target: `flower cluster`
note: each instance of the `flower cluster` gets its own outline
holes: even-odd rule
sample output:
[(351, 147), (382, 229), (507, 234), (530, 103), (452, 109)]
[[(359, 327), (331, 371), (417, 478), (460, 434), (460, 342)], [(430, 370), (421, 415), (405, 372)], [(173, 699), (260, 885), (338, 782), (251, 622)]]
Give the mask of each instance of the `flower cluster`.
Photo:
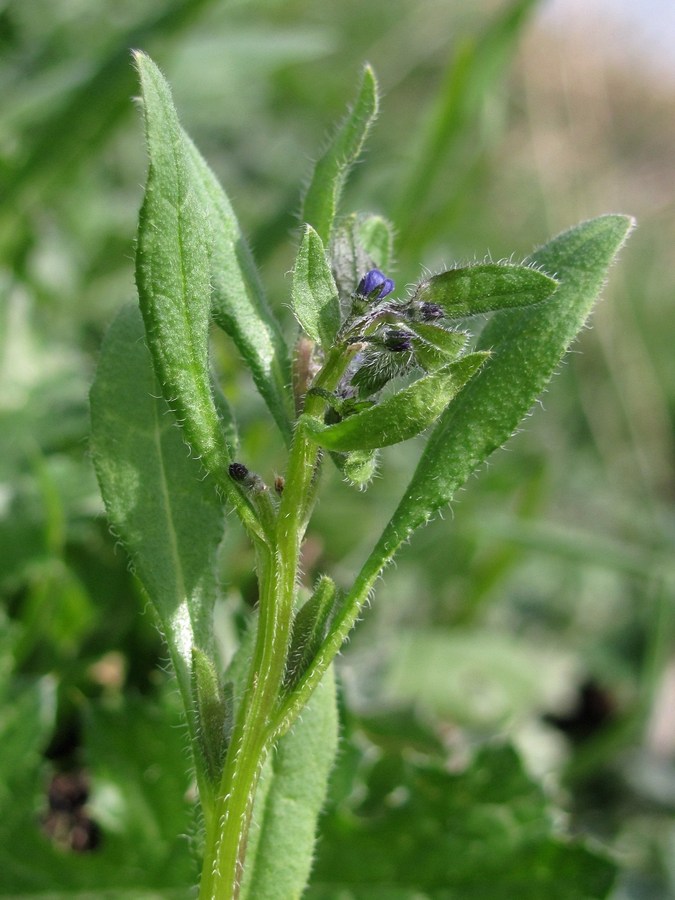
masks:
[(433, 337), (436, 332), (440, 335), (450, 333), (441, 323), (446, 313), (440, 305), (417, 299), (415, 295), (403, 302), (392, 298), (396, 283), (375, 267), (363, 274), (352, 296), (351, 314), (344, 326), (342, 333), (350, 343), (359, 345), (360, 349), (341, 382), (338, 393), (341, 398), (356, 397), (364, 398), (373, 396), (395, 377), (405, 375), (417, 367), (428, 371), (427, 362), (431, 355), (438, 359), (439, 353), (433, 354)]

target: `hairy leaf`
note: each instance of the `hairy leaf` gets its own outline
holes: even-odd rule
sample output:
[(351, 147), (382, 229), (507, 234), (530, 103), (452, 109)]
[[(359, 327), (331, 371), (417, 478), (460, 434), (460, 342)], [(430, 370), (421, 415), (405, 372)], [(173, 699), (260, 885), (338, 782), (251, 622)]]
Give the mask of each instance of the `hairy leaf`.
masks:
[(249, 853), (242, 891), (242, 900), (285, 900), (302, 895), (308, 879), (314, 854), (314, 843), (318, 817), (325, 800), (328, 780), (337, 749), (338, 726), (334, 676), (331, 666), (291, 731), (282, 737), (263, 771), (261, 788), (257, 795), (251, 836), (256, 855)]
[(534, 268), (522, 265), (492, 264), (483, 264), (461, 268), (451, 269), (421, 282), (414, 295), (414, 301), (439, 305), (448, 318), (457, 319), (509, 308), (528, 306), (543, 301), (556, 290), (556, 281)]
[(332, 269), (341, 299), (344, 303), (346, 314), (351, 311), (352, 296), (361, 278), (370, 270), (377, 268), (386, 271), (391, 267), (393, 247), (393, 230), (391, 224), (384, 218), (374, 215), (360, 216), (352, 214), (341, 219), (330, 244), (330, 255)]
[(198, 747), (203, 759), (204, 768), (215, 785), (221, 775), (226, 746), (226, 722), (231, 718), (233, 710), (229, 709), (220, 683), (218, 673), (213, 659), (197, 647), (193, 647), (192, 656), (192, 692), (195, 714), (198, 725)]
[(292, 300), (293, 311), (301, 326), (307, 335), (327, 350), (332, 346), (340, 326), (341, 317), (337, 288), (327, 261), (322, 241), (311, 225), (307, 225), (299, 249), (293, 273)]
[[(483, 746), (468, 766), (459, 772), (448, 770), (447, 750), (439, 746), (438, 736), (400, 715), (392, 724), (382, 716), (368, 720), (342, 746), (335, 783), (341, 790), (322, 819), (318, 856), (307, 897), (313, 900), (330, 900), (343, 896), (360, 900), (427, 897), (445, 900), (512, 900), (516, 897), (526, 900), (568, 900), (572, 897), (599, 900), (609, 896), (617, 874), (614, 862), (580, 842), (567, 840), (555, 832), (551, 823), (555, 813), (541, 788), (527, 775), (516, 753), (510, 746)], [(386, 725), (396, 727), (394, 741)]]
[(378, 450), (355, 450), (345, 454), (336, 452), (331, 453), (332, 460), (344, 477), (353, 485), (360, 488), (365, 488), (377, 472)]
[(409, 373), (415, 366), (415, 358), (412, 352), (407, 351), (401, 352), (389, 351), (379, 347), (367, 348), (358, 358), (359, 366), (351, 379), (351, 386), (357, 389), (359, 398), (366, 398), (378, 392), (396, 377), (403, 376)]
[(466, 345), (469, 335), (463, 332), (451, 331), (434, 324), (412, 322), (407, 325), (419, 339), (413, 341), (417, 362), (427, 371), (435, 371), (458, 357)]
[(372, 450), (410, 439), (420, 433), (433, 422), (462, 387), (482, 365), (489, 354), (483, 353), (472, 353), (436, 372), (418, 379), (413, 384), (381, 402), (332, 425), (324, 426), (317, 420), (304, 415), (300, 420), (309, 432), (313, 440), (321, 446), (334, 451)]
[[(391, 268), (393, 256), (393, 229), (391, 223), (386, 219), (377, 215), (370, 215), (358, 219), (356, 223), (356, 231), (357, 239), (373, 264), (370, 268), (374, 266), (386, 272)], [(365, 274), (365, 269), (359, 275)]]
[(189, 456), (174, 417), (161, 395), (144, 339), (144, 328), (138, 308), (128, 306), (120, 314), (106, 334), (91, 395), (91, 452), (110, 523), (126, 546), (137, 573), (158, 614), (161, 626), (169, 643), (183, 695), (190, 703), (191, 691), (192, 646), (210, 650), (212, 609), (215, 596), (214, 557), (223, 532), (223, 510), (212, 481), (204, 478), (200, 463)]
[(327, 632), (329, 623), (340, 597), (333, 580), (327, 576), (323, 576), (319, 579), (313, 594), (298, 611), (294, 619), (284, 682), (291, 688), (302, 675), (313, 658)]
[(480, 346), (491, 351), (491, 357), (475, 378), (471, 380), (442, 415), (433, 431), (406, 492), (379, 542), (384, 554), (389, 558), (400, 543), (437, 510), (449, 502), (456, 490), (485, 459), (508, 439), (552, 376), (561, 358), (585, 321), (602, 286), (609, 266), (632, 226), (632, 220), (626, 216), (610, 215), (585, 222), (560, 235), (534, 253), (531, 262), (556, 274), (560, 285), (551, 301), (513, 313), (505, 312), (494, 317), (481, 336)]
[(229, 454), (219, 426), (215, 403), (211, 392), (208, 362), (208, 337), (211, 300), (210, 269), (211, 237), (207, 212), (195, 184), (185, 140), (173, 104), (168, 85), (154, 63), (142, 53), (136, 53), (136, 59), (141, 83), (149, 158), (150, 162), (144, 200), (140, 215), (136, 263), (136, 278), (149, 347), (162, 392), (176, 414), (189, 444), (211, 470), (225, 469)]
[(292, 401), (289, 390), (291, 381), (289, 355), (279, 326), (268, 306), (253, 258), (240, 230), (239, 225), (228, 198), (215, 176), (191, 140), (184, 134), (194, 185), (204, 207), (208, 212), (212, 240), (210, 262), (212, 297), (211, 313), (216, 324), (231, 337), (245, 362), (250, 369), (256, 386), (271, 412), (285, 439), (289, 440), (291, 435)]
[(341, 193), (349, 171), (359, 156), (368, 132), (376, 116), (378, 108), (377, 82), (371, 66), (366, 66), (355, 102), (349, 114), (336, 133), (326, 151), (316, 164), (311, 182), (304, 199), (302, 219), (312, 225), (325, 245), (329, 243)]

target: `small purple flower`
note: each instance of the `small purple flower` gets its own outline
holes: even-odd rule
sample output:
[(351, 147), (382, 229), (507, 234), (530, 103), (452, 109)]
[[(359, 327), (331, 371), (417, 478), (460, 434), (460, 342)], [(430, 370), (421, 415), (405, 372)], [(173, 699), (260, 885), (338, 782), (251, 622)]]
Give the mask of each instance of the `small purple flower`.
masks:
[(356, 293), (359, 297), (370, 300), (382, 300), (394, 290), (395, 285), (394, 281), (388, 278), (378, 269), (372, 269), (363, 276), (359, 283)]

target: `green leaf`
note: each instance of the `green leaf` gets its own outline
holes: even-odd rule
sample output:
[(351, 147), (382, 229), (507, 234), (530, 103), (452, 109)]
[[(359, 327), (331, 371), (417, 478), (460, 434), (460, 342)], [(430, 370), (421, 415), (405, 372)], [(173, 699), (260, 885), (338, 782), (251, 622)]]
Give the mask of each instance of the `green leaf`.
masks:
[(340, 451), (363, 450), (372, 450), (410, 439), (420, 433), (433, 422), (462, 387), (476, 372), (485, 361), (489, 353), (472, 353), (436, 372), (418, 379), (413, 384), (381, 402), (334, 425), (324, 426), (317, 420), (304, 415), (300, 420), (314, 441), (327, 449)]
[(192, 655), (192, 692), (198, 727), (198, 746), (203, 758), (205, 770), (215, 785), (220, 777), (226, 749), (226, 722), (232, 717), (232, 710), (227, 708), (225, 697), (220, 685), (218, 673), (213, 660), (199, 648), (193, 646)]
[(140, 78), (150, 162), (144, 200), (140, 215), (136, 259), (136, 277), (148, 344), (162, 393), (176, 415), (188, 445), (232, 503), (253, 539), (265, 543), (269, 538), (253, 508), (229, 477), (230, 452), (220, 424), (208, 367), (208, 344), (211, 298), (211, 263), (213, 239), (203, 185), (195, 176), (190, 147), (178, 121), (168, 84), (152, 61), (142, 53), (135, 53)]
[(311, 225), (306, 225), (293, 272), (292, 299), (293, 311), (301, 326), (308, 336), (327, 350), (332, 346), (340, 326), (340, 308), (337, 288), (327, 261), (322, 241)]
[(463, 332), (451, 331), (437, 325), (422, 323), (408, 322), (407, 326), (420, 339), (413, 341), (417, 362), (427, 371), (435, 371), (458, 357), (466, 345), (469, 335)]
[(215, 176), (191, 140), (183, 133), (195, 188), (204, 207), (208, 212), (212, 240), (210, 262), (212, 297), (211, 314), (217, 325), (231, 337), (243, 359), (250, 369), (256, 386), (271, 412), (285, 439), (289, 441), (291, 436), (292, 400), (288, 387), (291, 382), (289, 355), (281, 330), (268, 305), (251, 252), (241, 233), (239, 225), (228, 198)]
[[(462, 213), (467, 192), (467, 181), (475, 176), (476, 168), (484, 173), (484, 161), (501, 137), (499, 104), (508, 92), (494, 89), (505, 79), (508, 67), (515, 53), (528, 18), (538, 5), (538, 0), (513, 0), (499, 5), (496, 15), (477, 33), (453, 36), (452, 52), (447, 55), (448, 66), (432, 104), (424, 112), (425, 121), (416, 136), (416, 152), (400, 183), (400, 197), (393, 214), (401, 244), (411, 258), (439, 232), (439, 220), (446, 225)], [(452, 184), (443, 175), (448, 172), (453, 172)], [(485, 128), (488, 115), (491, 127)]]
[(185, 763), (185, 740), (180, 711), (168, 690), (158, 704), (141, 697), (127, 697), (122, 708), (107, 708), (104, 704), (91, 706), (86, 718), (85, 745), (92, 782), (91, 812), (105, 834), (102, 845), (112, 857), (117, 856), (120, 881), (137, 879), (150, 885), (174, 887), (197, 882), (197, 875), (194, 855), (186, 836), (195, 829), (195, 805), (190, 796), (191, 774)]
[(378, 106), (377, 82), (372, 68), (367, 65), (364, 69), (362, 79), (356, 99), (350, 112), (338, 130), (325, 153), (316, 164), (311, 182), (304, 199), (302, 219), (313, 226), (326, 246), (329, 242), (342, 190), (349, 171), (359, 156), (368, 132), (377, 114)]
[(200, 463), (189, 456), (174, 418), (161, 394), (143, 338), (144, 332), (139, 310), (129, 306), (120, 313), (105, 338), (91, 395), (91, 451), (109, 520), (127, 548), (137, 574), (154, 605), (169, 645), (186, 706), (191, 706), (190, 674), (193, 645), (209, 652), (211, 646), (212, 612), (216, 589), (214, 570), (216, 551), (223, 533), (223, 509), (212, 481), (204, 478)]
[(313, 594), (298, 611), (294, 619), (291, 640), (288, 653), (287, 665), (284, 681), (290, 689), (302, 676), (314, 657), (327, 632), (329, 624), (340, 598), (333, 580), (327, 576), (323, 576), (319, 579)]
[(413, 740), (404, 741), (406, 723), (397, 721), (394, 739), (379, 720), (367, 720), (342, 747), (334, 784), (343, 786), (323, 818), (317, 859), (307, 897), (311, 900), (325, 900), (342, 896), (364, 900), (394, 897), (431, 897), (446, 900), (511, 900), (516, 897), (528, 900), (581, 898), (599, 900), (608, 896), (616, 877), (615, 864), (576, 841), (571, 842), (555, 834), (552, 823), (555, 810), (550, 809), (542, 789), (529, 778), (511, 746), (489, 746), (482, 748), (463, 772), (449, 772), (447, 753), (436, 747), (438, 739), (412, 722)]
[(133, 699), (121, 696), (90, 706), (80, 698), (85, 727), (78, 755), (85, 766), (90, 795), (85, 806), (78, 811), (80, 833), (92, 822), (101, 838), (93, 853), (69, 852), (48, 837), (44, 830), (45, 817), (62, 838), (74, 827), (73, 812), (50, 808), (47, 788), (56, 769), (41, 757), (54, 721), (48, 710), (50, 692), (47, 680), (23, 687), (14, 679), (7, 683), (13, 700), (2, 698), (5, 713), (0, 731), (3, 751), (0, 755), (0, 783), (10, 789), (7, 797), (0, 788), (0, 896), (16, 899), (41, 897), (56, 900), (91, 897), (101, 900), (178, 900), (188, 895), (197, 878), (194, 855), (187, 835), (195, 833), (195, 808), (191, 798), (191, 777), (185, 766), (185, 733), (173, 690), (160, 704), (148, 697)]
[[(83, 147), (93, 158), (102, 156), (102, 147), (129, 110), (129, 99), (135, 90), (134, 77), (129, 65), (129, 47), (153, 45), (166, 54), (171, 43), (213, 0), (176, 0), (160, 9), (146, 8), (146, 17), (124, 32), (119, 32), (112, 26), (107, 32), (106, 50), (103, 55), (93, 50), (73, 71), (77, 83), (71, 85), (72, 78), (66, 79), (67, 90), (61, 92), (49, 106), (47, 114), (35, 119), (29, 131), (30, 141), (20, 154), (15, 155), (17, 165), (11, 166), (8, 159), (0, 175), (0, 191), (3, 201), (0, 217), (0, 243), (17, 233), (13, 210), (27, 207), (38, 199), (44, 204), (54, 194), (71, 187), (70, 182), (85, 170), (81, 163)], [(59, 63), (67, 65), (67, 55)]]
[[(393, 257), (393, 228), (390, 222), (382, 216), (374, 215), (369, 215), (356, 220), (356, 234), (358, 242), (368, 256), (372, 264), (369, 268), (376, 267), (386, 272), (391, 268)], [(365, 270), (359, 273), (359, 278), (365, 274)]]
[[(484, 734), (497, 732), (515, 721), (523, 721), (546, 707), (566, 676), (563, 651), (556, 653), (550, 646), (540, 647), (503, 629), (456, 627), (450, 630), (411, 625), (392, 638), (392, 647), (383, 681), (382, 702), (392, 708), (408, 708), (422, 711)], [(481, 698), (477, 703), (475, 693), (465, 689), (480, 672)]]
[(229, 461), (229, 454), (221, 432), (214, 400), (211, 392), (208, 362), (208, 342), (211, 299), (210, 256), (212, 241), (208, 216), (195, 182), (187, 148), (167, 83), (154, 63), (142, 53), (135, 53), (141, 84), (148, 150), (150, 162), (144, 200), (140, 214), (136, 261), (136, 277), (148, 344), (163, 394), (176, 414), (188, 443), (210, 471), (224, 472)]
[(339, 453), (331, 453), (331, 458), (338, 469), (351, 484), (362, 489), (366, 487), (373, 477), (377, 469), (378, 457), (378, 452), (370, 450), (356, 450), (345, 454)]
[(366, 398), (377, 393), (396, 377), (401, 377), (410, 373), (415, 363), (412, 352), (394, 352), (385, 350), (378, 346), (362, 351), (359, 363), (359, 367), (351, 378), (351, 386), (357, 388), (359, 398)]
[(583, 325), (604, 282), (608, 268), (632, 226), (632, 220), (626, 216), (608, 215), (583, 223), (555, 238), (532, 256), (531, 262), (556, 274), (560, 285), (550, 302), (519, 311), (501, 313), (493, 318), (481, 336), (480, 347), (491, 351), (492, 355), (475, 378), (471, 380), (442, 415), (432, 433), (406, 492), (378, 544), (385, 558), (390, 558), (402, 541), (437, 510), (449, 502), (457, 489), (488, 456), (508, 439), (552, 376), (561, 358)]
[[(54, 691), (47, 677), (41, 681), (16, 678), (12, 674), (17, 643), (21, 633), (17, 625), (6, 618), (4, 610), (0, 610), (0, 710), (0, 745), (2, 749), (0, 756), (0, 837), (8, 837), (6, 817), (23, 800), (27, 808), (33, 805), (26, 801), (26, 794), (30, 796), (35, 786), (35, 771), (40, 764), (43, 750), (48, 741), (54, 725), (55, 703)], [(10, 844), (2, 841), (0, 848), (10, 850)]]
[(254, 808), (253, 823), (241, 900), (285, 900), (302, 897), (314, 856), (314, 844), (318, 817), (325, 800), (328, 779), (337, 750), (338, 728), (334, 674), (331, 666), (291, 731), (281, 738), (267, 763), (262, 775), (262, 783)]
[(439, 305), (450, 319), (458, 319), (495, 311), (539, 303), (552, 295), (558, 285), (556, 281), (534, 268), (522, 265), (500, 264), (481, 264), (462, 268), (452, 269), (434, 276), (420, 283), (413, 297), (414, 301)]
[(351, 306), (351, 299), (361, 278), (371, 269), (378, 268), (388, 271), (392, 263), (393, 245), (393, 230), (391, 224), (384, 218), (374, 215), (362, 216), (352, 214), (341, 219), (331, 241), (330, 254), (332, 269), (341, 299)]

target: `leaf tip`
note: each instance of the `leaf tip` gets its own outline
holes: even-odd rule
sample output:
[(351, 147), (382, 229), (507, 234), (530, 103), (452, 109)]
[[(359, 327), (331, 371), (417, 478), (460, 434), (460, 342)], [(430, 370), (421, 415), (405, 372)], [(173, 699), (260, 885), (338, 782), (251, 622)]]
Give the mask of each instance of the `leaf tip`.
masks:
[(154, 67), (155, 65), (150, 56), (144, 51), (140, 49), (134, 48), (130, 50), (132, 62), (139, 74), (142, 75), (144, 70), (150, 67)]
[(624, 237), (624, 241), (629, 237), (632, 232), (637, 226), (637, 220), (634, 216), (625, 214), (616, 214), (617, 221), (623, 221), (625, 229)]
[(377, 78), (373, 66), (367, 61), (363, 67), (360, 87), (359, 92), (359, 97), (364, 97), (367, 95), (371, 105), (369, 118), (371, 122), (376, 118), (379, 110), (379, 87)]
[(369, 62), (365, 62), (363, 68), (363, 80), (377, 90), (378, 83), (374, 68)]

